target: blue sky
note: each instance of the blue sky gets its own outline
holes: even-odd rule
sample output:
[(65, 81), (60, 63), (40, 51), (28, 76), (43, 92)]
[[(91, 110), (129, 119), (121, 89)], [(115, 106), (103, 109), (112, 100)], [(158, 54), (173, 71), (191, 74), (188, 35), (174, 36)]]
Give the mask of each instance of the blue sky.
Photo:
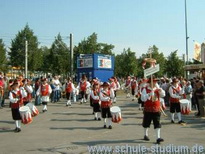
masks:
[[(60, 32), (62, 36), (66, 37), (71, 33), (73, 33), (74, 39), (74, 45), (76, 45), (82, 40), (90, 35), (95, 31), (98, 35), (98, 42), (102, 42), (115, 45), (114, 53), (118, 54), (122, 52), (124, 48), (130, 47), (132, 51), (136, 52), (136, 56), (140, 56), (142, 53), (146, 53), (149, 47), (155, 44), (166, 57), (171, 52), (178, 49), (178, 55), (181, 56), (185, 51), (185, 37), (184, 14), (184, 0), (0, 0), (0, 36), (9, 48), (11, 41), (20, 30), (28, 23), (30, 27), (38, 38), (42, 45), (50, 46), (53, 41), (55, 36)], [(187, 0), (188, 26), (189, 46), (189, 58), (193, 58), (193, 39), (200, 43), (204, 42), (205, 34), (205, 8), (204, 10), (205, 0)], [(68, 44), (69, 40), (65, 39), (64, 41)]]

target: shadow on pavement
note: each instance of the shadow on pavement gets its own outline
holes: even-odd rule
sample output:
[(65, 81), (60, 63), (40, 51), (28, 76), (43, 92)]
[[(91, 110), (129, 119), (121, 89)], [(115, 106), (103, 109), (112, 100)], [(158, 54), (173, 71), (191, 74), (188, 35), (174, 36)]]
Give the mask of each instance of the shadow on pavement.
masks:
[(62, 128), (58, 127), (60, 128), (56, 127), (50, 127), (51, 130), (60, 130), (58, 129), (63, 130), (74, 130), (79, 129), (86, 130), (84, 129), (91, 130), (102, 130), (105, 128), (101, 127), (66, 127)]
[(78, 145), (84, 145), (88, 146), (99, 145), (103, 145), (101, 144), (106, 145), (120, 144), (127, 143), (125, 144), (134, 143), (148, 143), (146, 142), (142, 139), (137, 139), (135, 140), (109, 140), (111, 141), (107, 140), (102, 140), (92, 141), (78, 142), (72, 142), (73, 144)]

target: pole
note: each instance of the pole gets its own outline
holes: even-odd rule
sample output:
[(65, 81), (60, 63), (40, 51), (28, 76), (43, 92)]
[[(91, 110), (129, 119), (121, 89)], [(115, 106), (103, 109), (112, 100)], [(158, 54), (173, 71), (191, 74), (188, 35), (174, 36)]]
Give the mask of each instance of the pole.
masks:
[(25, 44), (25, 78), (27, 78), (28, 64), (28, 60), (27, 62), (28, 56), (28, 43), (26, 39)]
[(189, 37), (188, 36), (187, 23), (187, 5), (186, 0), (185, 1), (185, 26), (186, 40), (186, 64), (188, 64), (188, 41)]
[(70, 75), (72, 78), (73, 72), (73, 34), (70, 34)]

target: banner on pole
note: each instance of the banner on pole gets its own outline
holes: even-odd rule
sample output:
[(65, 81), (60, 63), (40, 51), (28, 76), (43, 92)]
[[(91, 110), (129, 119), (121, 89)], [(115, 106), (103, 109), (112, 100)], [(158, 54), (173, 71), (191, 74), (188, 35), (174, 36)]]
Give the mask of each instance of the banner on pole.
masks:
[(159, 71), (160, 69), (159, 64), (155, 65), (154, 67), (150, 67), (150, 68), (144, 70), (144, 77), (150, 76), (151, 75)]

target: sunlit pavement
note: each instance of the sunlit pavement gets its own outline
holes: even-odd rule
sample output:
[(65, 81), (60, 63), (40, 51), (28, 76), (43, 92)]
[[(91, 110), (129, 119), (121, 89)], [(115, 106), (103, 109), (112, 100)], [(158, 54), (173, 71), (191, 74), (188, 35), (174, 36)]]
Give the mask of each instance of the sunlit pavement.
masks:
[[(152, 125), (149, 132), (150, 141), (143, 141), (144, 131), (141, 125), (142, 121), (142, 112), (138, 108), (137, 101), (132, 101), (132, 98), (126, 98), (125, 94), (121, 93), (116, 104), (113, 104), (120, 107), (122, 111), (122, 116), (123, 120), (119, 124), (113, 123), (113, 129), (103, 129), (103, 121), (95, 121), (92, 113), (92, 109), (89, 105), (89, 102), (81, 105), (79, 102), (73, 103), (71, 107), (66, 105), (66, 101), (62, 99), (57, 103), (49, 103), (47, 112), (43, 113), (42, 110), (43, 106), (37, 106), (40, 112), (39, 116), (33, 117), (33, 123), (25, 125), (22, 124), (22, 131), (19, 133), (14, 133), (13, 129), (15, 128), (14, 121), (12, 120), (10, 108), (8, 108), (8, 99), (6, 103), (6, 107), (0, 110), (0, 153), (11, 154), (28, 154), (26, 153), (37, 154), (41, 153), (44, 154), (57, 153), (66, 154), (84, 154), (89, 153), (88, 146), (112, 146), (113, 149), (119, 151), (119, 148), (123, 147), (122, 150), (128, 149), (132, 147), (139, 147), (144, 146), (150, 150), (150, 147), (155, 146), (156, 139), (155, 132)], [(201, 145), (205, 147), (205, 119), (196, 117), (194, 115), (194, 111), (189, 115), (183, 116), (183, 120), (187, 122), (186, 126), (178, 124), (171, 124), (169, 118), (162, 115), (161, 118), (162, 125), (161, 136), (165, 141), (159, 146), (178, 146), (180, 145), (192, 148), (192, 146)], [(170, 112), (166, 111), (168, 116)], [(177, 114), (175, 118), (177, 120)]]

